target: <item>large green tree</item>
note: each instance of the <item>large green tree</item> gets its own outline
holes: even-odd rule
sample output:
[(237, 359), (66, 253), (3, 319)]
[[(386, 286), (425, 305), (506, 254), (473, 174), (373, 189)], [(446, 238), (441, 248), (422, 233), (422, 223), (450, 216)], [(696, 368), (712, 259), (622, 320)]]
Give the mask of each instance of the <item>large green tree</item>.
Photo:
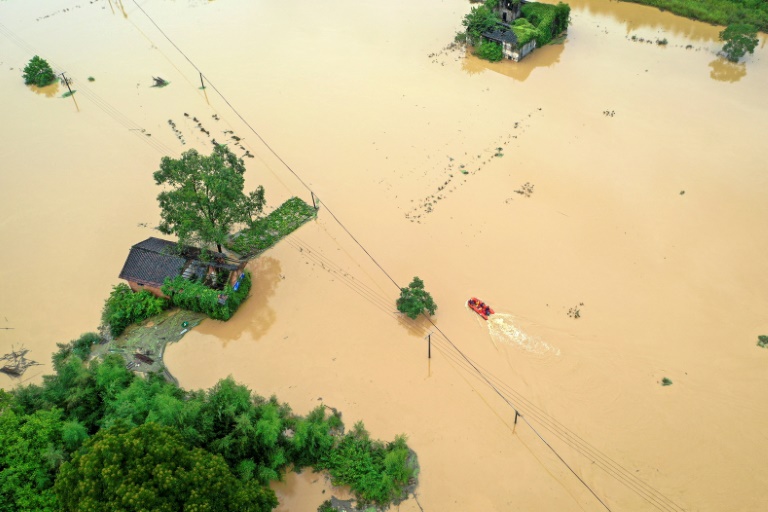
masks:
[(206, 245), (215, 244), (220, 253), (234, 225), (239, 224), (251, 224), (264, 207), (264, 190), (261, 186), (246, 195), (243, 190), (245, 167), (243, 160), (239, 158), (224, 145), (217, 145), (210, 156), (202, 155), (193, 149), (183, 153), (180, 159), (162, 158), (160, 169), (153, 174), (156, 184), (169, 186), (170, 190), (163, 191), (158, 196), (161, 213), (160, 231), (166, 234), (175, 234), (182, 244), (199, 243)]
[(200, 448), (190, 448), (173, 429), (152, 423), (129, 429), (120, 426), (102, 431), (84, 444), (71, 460), (61, 467), (54, 488), (63, 511), (81, 512), (105, 510), (168, 512), (227, 512), (231, 511), (254, 512), (268, 512), (278, 504), (274, 491), (253, 481), (243, 482), (234, 476), (223, 459)]
[(418, 315), (425, 312), (432, 316), (435, 313), (437, 306), (429, 293), (425, 290), (423, 281), (418, 277), (414, 277), (412, 281), (407, 288), (401, 288), (401, 294), (396, 303), (397, 309), (412, 319), (416, 319)]
[(32, 84), (41, 87), (49, 85), (56, 80), (56, 76), (48, 62), (44, 59), (36, 55), (29, 61), (29, 62), (23, 71), (23, 77), (26, 85)]
[(759, 41), (757, 37), (757, 30), (754, 26), (747, 24), (731, 24), (719, 34), (720, 39), (725, 42), (723, 48), (723, 52), (727, 59), (732, 62), (736, 62), (747, 53), (753, 54)]

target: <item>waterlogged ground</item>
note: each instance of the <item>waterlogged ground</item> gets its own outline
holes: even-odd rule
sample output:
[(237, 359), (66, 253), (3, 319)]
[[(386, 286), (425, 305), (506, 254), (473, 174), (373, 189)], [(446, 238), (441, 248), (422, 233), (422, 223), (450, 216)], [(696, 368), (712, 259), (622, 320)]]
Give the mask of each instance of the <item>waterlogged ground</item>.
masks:
[[(264, 184), (272, 208), (294, 194), (310, 200), (309, 193), (216, 93), (214, 85), (324, 202), (319, 217), (251, 264), (255, 277), (253, 296), (230, 323), (206, 321), (166, 352), (166, 363), (185, 387), (207, 387), (229, 374), (265, 395), (275, 394), (303, 414), (322, 402), (342, 410), (348, 426), (363, 418), (373, 436), (386, 439), (405, 432), (422, 465), (417, 497), (399, 506), (401, 511), (603, 510), (597, 496), (612, 510), (758, 511), (768, 499), (762, 471), (768, 452), (768, 408), (760, 394), (768, 382), (768, 351), (756, 347), (757, 335), (768, 333), (768, 265), (766, 149), (768, 64), (765, 41), (740, 65), (717, 57), (719, 29), (640, 6), (599, 0), (572, 1), (572, 27), (565, 45), (542, 48), (521, 64), (489, 64), (447, 47), (469, 6), (464, 0), (281, 2), (261, 0), (148, 0), (139, 4), (210, 81), (203, 92), (198, 73), (131, 1), (101, 0), (0, 1), (0, 82), (4, 96), (0, 129), (0, 345), (25, 345), (43, 366), (31, 368), (24, 381), (35, 382), (45, 373), (55, 344), (93, 329), (131, 245), (153, 234), (158, 218), (152, 175), (161, 157), (225, 141), (246, 159), (248, 187)], [(394, 311), (394, 298), (415, 274), (423, 279), (439, 306), (433, 325), (404, 321)], [(284, 511), (311, 511), (334, 491), (317, 475), (292, 475), (277, 488)], [(20, 68), (37, 53), (73, 79), (74, 98), (63, 98), (64, 84), (37, 91), (23, 85)], [(464, 306), (473, 294), (491, 304), (499, 315), (488, 324)], [(388, 276), (340, 229), (331, 212), (356, 236)], [(171, 82), (164, 88), (150, 87), (157, 75)], [(428, 360), (426, 335), (432, 331), (432, 358)], [(17, 383), (0, 374), (2, 387)]]

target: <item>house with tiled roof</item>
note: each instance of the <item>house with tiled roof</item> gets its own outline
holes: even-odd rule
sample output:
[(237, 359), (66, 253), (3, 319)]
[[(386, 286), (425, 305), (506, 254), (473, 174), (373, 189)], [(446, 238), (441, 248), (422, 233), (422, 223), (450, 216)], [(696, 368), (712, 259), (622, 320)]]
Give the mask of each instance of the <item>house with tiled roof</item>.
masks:
[(230, 258), (222, 253), (204, 250), (194, 247), (181, 245), (174, 242), (154, 237), (151, 237), (132, 246), (118, 278), (126, 280), (133, 291), (146, 290), (160, 297), (165, 297), (160, 288), (166, 279), (181, 276), (187, 279), (201, 282), (214, 289), (223, 289), (227, 283), (235, 285), (247, 262)]

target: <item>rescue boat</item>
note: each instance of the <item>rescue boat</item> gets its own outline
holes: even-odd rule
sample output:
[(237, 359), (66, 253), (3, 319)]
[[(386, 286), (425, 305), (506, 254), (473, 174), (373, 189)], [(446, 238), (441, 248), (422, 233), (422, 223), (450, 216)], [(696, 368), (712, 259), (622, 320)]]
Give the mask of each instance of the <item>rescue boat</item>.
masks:
[(476, 297), (472, 297), (466, 304), (479, 315), (486, 320), (488, 320), (488, 317), (492, 314), (494, 314), (494, 310), (488, 305), (483, 302)]

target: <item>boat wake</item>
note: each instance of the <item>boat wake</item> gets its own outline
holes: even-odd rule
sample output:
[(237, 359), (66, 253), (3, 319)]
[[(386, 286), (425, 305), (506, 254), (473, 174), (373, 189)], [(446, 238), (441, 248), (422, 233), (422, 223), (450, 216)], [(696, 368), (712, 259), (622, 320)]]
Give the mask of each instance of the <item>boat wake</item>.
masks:
[(528, 352), (541, 355), (545, 354), (560, 355), (560, 350), (546, 342), (536, 337), (529, 335), (518, 328), (513, 322), (514, 316), (510, 314), (499, 313), (491, 315), (487, 321), (489, 332), (494, 342), (501, 344), (516, 346)]

